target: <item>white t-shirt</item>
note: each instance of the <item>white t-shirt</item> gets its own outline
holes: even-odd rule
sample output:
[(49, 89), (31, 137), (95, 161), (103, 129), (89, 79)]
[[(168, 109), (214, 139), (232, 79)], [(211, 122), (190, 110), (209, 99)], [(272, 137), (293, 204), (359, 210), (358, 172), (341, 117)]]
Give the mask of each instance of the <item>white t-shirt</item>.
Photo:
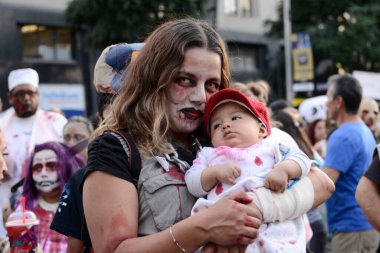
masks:
[[(0, 128), (3, 133), (8, 151), (8, 156), (5, 158), (7, 163), (10, 180), (3, 182), (0, 186), (0, 190), (1, 208), (7, 203), (10, 196), (10, 187), (16, 183), (24, 176), (23, 167), (33, 150), (35, 145), (50, 141), (62, 141), (63, 132), (63, 128), (67, 121), (67, 119), (62, 115), (58, 113), (45, 111), (38, 109), (35, 115), (25, 118), (21, 118), (17, 116), (13, 108), (10, 108), (0, 114)], [(0, 236), (3, 236), (5, 232), (4, 228), (0, 224)]]

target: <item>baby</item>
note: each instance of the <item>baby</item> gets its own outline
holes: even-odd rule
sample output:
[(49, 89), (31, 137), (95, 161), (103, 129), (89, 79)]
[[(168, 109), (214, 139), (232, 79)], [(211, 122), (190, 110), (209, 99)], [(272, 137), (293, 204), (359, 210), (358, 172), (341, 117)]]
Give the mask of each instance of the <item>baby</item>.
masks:
[[(227, 194), (239, 189), (252, 193), (261, 188), (266, 188), (266, 195), (271, 194), (270, 190), (274, 192), (283, 192), (297, 182), (298, 178), (307, 174), (311, 166), (310, 160), (302, 151), (295, 147), (291, 147), (286, 143), (281, 142), (270, 136), (271, 130), (267, 111), (262, 103), (250, 99), (238, 91), (231, 89), (224, 89), (211, 97), (206, 104), (205, 113), (205, 129), (210, 135), (213, 148), (209, 147), (203, 148), (198, 155), (191, 168), (186, 172), (185, 179), (190, 192), (197, 197), (201, 197), (207, 195), (207, 199), (200, 198), (193, 207), (192, 213), (196, 213), (208, 207)], [(280, 212), (276, 217), (275, 222), (266, 215), (264, 210), (263, 215), (265, 223), (261, 225), (259, 235), (255, 242), (249, 245), (246, 252), (306, 252), (306, 222), (303, 217), (299, 215), (290, 220), (283, 220)], [(307, 202), (306, 206), (311, 207), (314, 197), (308, 194), (296, 193), (296, 202)], [(286, 204), (280, 208), (286, 208)], [(259, 204), (259, 210), (263, 211)]]

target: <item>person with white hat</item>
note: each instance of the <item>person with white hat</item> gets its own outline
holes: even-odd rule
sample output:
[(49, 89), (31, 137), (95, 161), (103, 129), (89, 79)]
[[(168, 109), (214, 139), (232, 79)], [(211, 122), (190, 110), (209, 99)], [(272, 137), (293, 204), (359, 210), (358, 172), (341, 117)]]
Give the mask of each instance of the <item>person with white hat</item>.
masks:
[[(27, 157), (29, 157), (35, 145), (49, 141), (62, 141), (63, 128), (67, 120), (64, 116), (58, 113), (45, 111), (38, 108), (39, 102), (39, 94), (38, 90), (39, 80), (39, 76), (36, 70), (29, 68), (11, 70), (8, 79), (8, 86), (9, 90), (8, 97), (9, 103), (11, 107), (0, 114), (0, 128), (4, 134), (6, 144), (8, 148), (8, 155), (7, 159), (9, 179), (0, 186), (0, 197), (2, 201), (9, 199), (10, 187), (19, 181), (23, 176), (23, 166)], [(0, 226), (0, 236), (3, 231), (5, 233)]]

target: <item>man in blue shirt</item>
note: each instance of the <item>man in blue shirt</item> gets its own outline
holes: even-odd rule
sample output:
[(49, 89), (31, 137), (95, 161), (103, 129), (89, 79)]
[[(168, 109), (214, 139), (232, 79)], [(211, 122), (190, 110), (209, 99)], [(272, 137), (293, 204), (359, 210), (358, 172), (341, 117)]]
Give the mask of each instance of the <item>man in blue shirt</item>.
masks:
[(336, 188), (335, 192), (327, 202), (329, 231), (333, 234), (332, 243), (332, 253), (338, 253), (376, 252), (380, 240), (380, 236), (367, 221), (355, 198), (355, 191), (360, 179), (372, 161), (372, 153), (376, 145), (374, 138), (370, 130), (361, 120), (358, 114), (358, 111), (362, 97), (362, 89), (358, 81), (351, 75), (346, 74), (344, 75), (337, 75), (330, 77), (328, 81), (327, 102), (327, 120), (335, 120), (337, 128), (330, 136), (328, 140), (325, 162), (323, 166), (323, 171), (336, 183)]

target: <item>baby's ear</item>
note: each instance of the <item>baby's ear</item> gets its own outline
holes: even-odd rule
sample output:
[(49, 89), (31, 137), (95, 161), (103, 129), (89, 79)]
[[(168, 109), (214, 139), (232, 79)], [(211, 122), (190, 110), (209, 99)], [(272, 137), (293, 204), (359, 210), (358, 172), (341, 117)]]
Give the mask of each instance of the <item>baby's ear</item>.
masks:
[(262, 123), (260, 123), (260, 126), (259, 135), (261, 138), (265, 138), (267, 135), (267, 130), (266, 126)]

